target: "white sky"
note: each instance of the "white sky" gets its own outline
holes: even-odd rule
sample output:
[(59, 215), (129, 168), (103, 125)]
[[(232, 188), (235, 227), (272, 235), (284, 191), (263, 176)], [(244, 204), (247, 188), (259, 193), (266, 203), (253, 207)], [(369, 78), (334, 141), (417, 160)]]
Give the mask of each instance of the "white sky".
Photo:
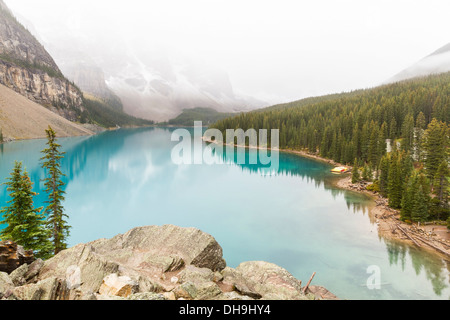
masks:
[(4, 0), (12, 10), (30, 21), (45, 41), (62, 25), (95, 37), (105, 33), (119, 37), (129, 37), (131, 45), (156, 49), (162, 47), (197, 57), (219, 67), (227, 72), (236, 91), (260, 97), (273, 97), (284, 100), (294, 100), (303, 97), (375, 86), (446, 44), (450, 42), (450, 1), (446, 0), (316, 0), (312, 1), (292, 0), (124, 0)]

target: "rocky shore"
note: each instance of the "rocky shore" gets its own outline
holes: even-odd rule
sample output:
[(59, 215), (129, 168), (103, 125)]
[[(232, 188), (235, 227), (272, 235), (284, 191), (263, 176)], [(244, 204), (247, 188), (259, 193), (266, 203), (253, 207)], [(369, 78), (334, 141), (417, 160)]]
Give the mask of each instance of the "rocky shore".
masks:
[[(22, 262), (16, 269), (0, 273), (0, 299), (5, 300), (261, 300), (309, 300), (338, 299), (325, 288), (312, 285), (308, 282), (305, 286), (285, 269), (274, 264), (260, 261), (244, 262), (236, 268), (226, 266), (221, 247), (212, 236), (194, 228), (183, 228), (170, 225), (135, 228), (126, 233), (110, 239), (103, 239), (85, 244), (80, 244), (62, 252), (47, 261), (38, 260)], [(4, 254), (3, 260), (8, 260), (8, 254), (14, 256), (13, 248)]]
[(377, 224), (379, 235), (385, 238), (397, 241), (401, 241), (409, 244), (429, 251), (442, 256), (445, 260), (450, 260), (450, 233), (445, 225), (427, 224), (409, 224), (400, 220), (400, 212), (389, 207), (387, 199), (383, 198), (379, 194), (366, 190), (368, 184), (363, 182), (354, 184), (352, 183), (350, 174), (346, 174), (336, 181), (336, 187), (357, 192), (364, 193), (370, 196), (374, 199), (374, 206), (370, 209), (371, 218)]

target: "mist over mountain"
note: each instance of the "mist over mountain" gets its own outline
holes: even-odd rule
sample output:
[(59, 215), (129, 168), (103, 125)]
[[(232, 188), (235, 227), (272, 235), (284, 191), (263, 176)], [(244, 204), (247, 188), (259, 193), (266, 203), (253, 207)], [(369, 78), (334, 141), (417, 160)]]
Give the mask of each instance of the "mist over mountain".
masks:
[(393, 77), (388, 80), (387, 83), (391, 83), (418, 77), (425, 76), (442, 73), (450, 71), (450, 43), (449, 43), (427, 56), (410, 67), (402, 71)]
[[(152, 39), (135, 38), (132, 34), (118, 34), (110, 31), (109, 26), (101, 24), (94, 30), (87, 27), (86, 16), (80, 16), (71, 11), (66, 11), (66, 23), (56, 26), (49, 35), (35, 34), (40, 37), (65, 76), (72, 81), (85, 92), (108, 101), (112, 101), (115, 106), (120, 105), (127, 114), (145, 119), (159, 121), (167, 121), (181, 114), (184, 109), (199, 108), (210, 108), (220, 112), (237, 112), (248, 111), (269, 105), (265, 102), (248, 96), (236, 94), (226, 72), (195, 57), (190, 57), (170, 49), (153, 49)], [(30, 21), (24, 19), (24, 23), (31, 32), (38, 33)]]

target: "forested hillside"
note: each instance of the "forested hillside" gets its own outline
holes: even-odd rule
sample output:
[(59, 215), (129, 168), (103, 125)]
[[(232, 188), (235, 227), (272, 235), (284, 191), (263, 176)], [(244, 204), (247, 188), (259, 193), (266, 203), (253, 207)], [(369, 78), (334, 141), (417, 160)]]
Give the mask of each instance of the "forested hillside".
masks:
[[(306, 99), (218, 121), (213, 127), (222, 130), (225, 136), (225, 129), (280, 129), (280, 149), (306, 150), (337, 162), (356, 166), (354, 179), (375, 180), (373, 188), (389, 198), (392, 207), (397, 208), (407, 207), (403, 210), (405, 219), (411, 219), (416, 221), (434, 218), (442, 219), (448, 217), (448, 183), (450, 100), (450, 73), (436, 75), (354, 92)], [(427, 199), (417, 202), (413, 213), (408, 199), (403, 199), (408, 190), (410, 199)], [(428, 207), (417, 208), (422, 204)], [(418, 210), (423, 217), (418, 217)], [(359, 171), (364, 174), (361, 178)]]

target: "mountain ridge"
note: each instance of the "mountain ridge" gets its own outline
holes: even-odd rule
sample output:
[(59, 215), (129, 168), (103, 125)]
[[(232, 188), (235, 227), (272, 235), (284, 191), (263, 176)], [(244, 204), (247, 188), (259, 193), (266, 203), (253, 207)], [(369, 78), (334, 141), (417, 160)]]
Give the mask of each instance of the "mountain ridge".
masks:
[(398, 73), (386, 81), (385, 80), (385, 84), (397, 82), (419, 77), (421, 77), (448, 72), (450, 71), (450, 42), (442, 47), (420, 60), (414, 64)]
[(63, 117), (72, 121), (77, 121), (84, 110), (81, 91), (72, 83), (65, 78), (56, 63), (51, 56), (33, 35), (21, 24), (17, 20), (2, 0), (0, 0), (0, 83), (10, 88), (31, 100), (44, 106)]

